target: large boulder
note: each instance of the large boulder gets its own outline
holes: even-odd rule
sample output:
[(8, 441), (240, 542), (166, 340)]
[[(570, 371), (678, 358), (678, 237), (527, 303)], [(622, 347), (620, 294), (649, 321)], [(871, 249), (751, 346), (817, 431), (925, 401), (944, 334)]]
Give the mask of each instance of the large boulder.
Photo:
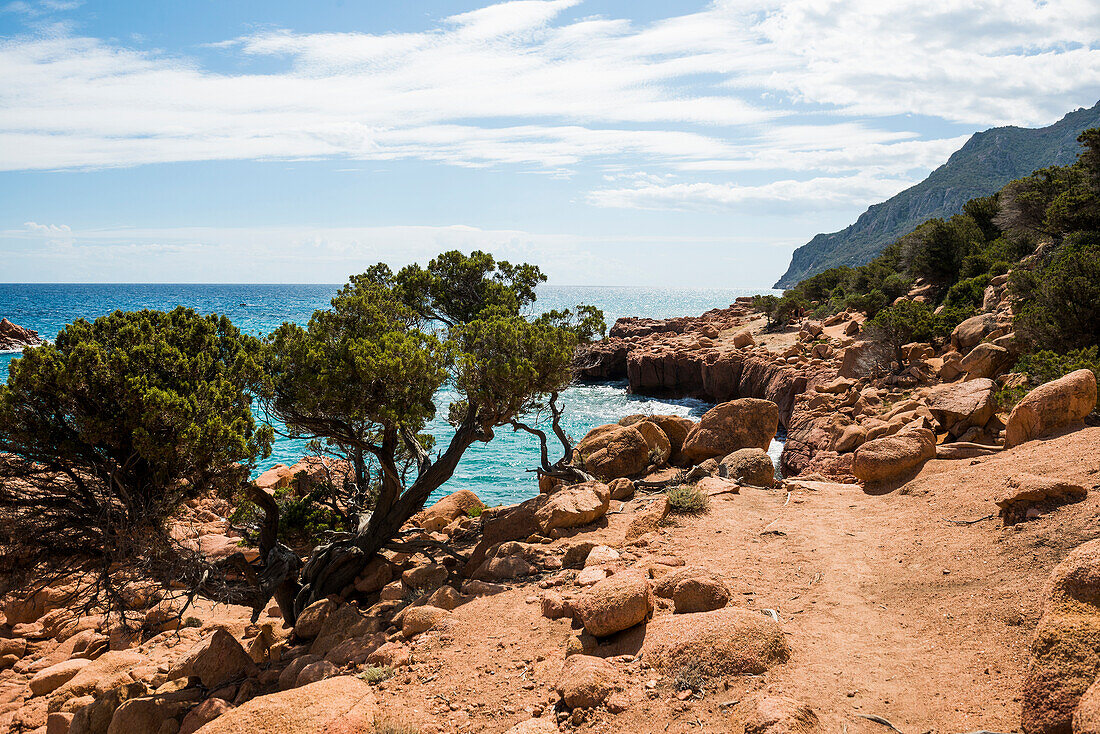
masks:
[(412, 638), (434, 627), (450, 617), (450, 612), (440, 608), (430, 606), (408, 607), (403, 613), (401, 618), (402, 634), (407, 638)]
[(575, 447), (575, 456), (578, 463), (588, 472), (603, 479), (609, 479), (634, 475), (643, 471), (650, 463), (650, 447), (644, 435), (637, 427), (613, 424), (594, 428)]
[(959, 365), (960, 369), (967, 374), (967, 379), (991, 378), (997, 376), (1007, 368), (1013, 357), (1012, 353), (1004, 347), (989, 342), (979, 344), (969, 351), (961, 361)]
[(855, 451), (851, 468), (852, 474), (862, 481), (872, 483), (887, 481), (902, 477), (914, 471), (936, 455), (935, 436), (928, 429), (910, 429), (897, 434), (874, 439), (866, 442)]
[(193, 734), (206, 724), (232, 709), (232, 704), (221, 698), (211, 697), (191, 709), (182, 720), (178, 734)]
[(45, 695), (60, 687), (71, 679), (92, 661), (84, 658), (71, 658), (45, 668), (34, 674), (28, 684), (33, 696)]
[(1089, 369), (1081, 369), (1039, 386), (1027, 394), (1012, 411), (1007, 422), (1005, 432), (1005, 447), (1015, 446), (1081, 420), (1096, 408), (1097, 394), (1096, 376)]
[(449, 494), (413, 517), (413, 522), (430, 532), (439, 532), (456, 519), (466, 516), (472, 511), (484, 510), (485, 506), (473, 491), (463, 489)]
[(168, 720), (178, 720), (195, 702), (201, 695), (197, 689), (185, 689), (164, 694), (136, 697), (123, 702), (114, 712), (106, 734), (137, 734), (145, 732), (160, 732)]
[(964, 382), (938, 385), (929, 391), (927, 407), (938, 422), (957, 437), (973, 426), (983, 427), (994, 414), (996, 407), (994, 395), (996, 384), (989, 378), (981, 378)]
[(132, 671), (148, 661), (147, 657), (133, 650), (117, 650), (106, 652), (84, 667), (74, 676), (52, 693), (51, 698), (61, 700), (87, 695), (100, 696), (106, 692), (134, 682)]
[(779, 407), (771, 401), (752, 398), (744, 398), (719, 404), (703, 415), (699, 423), (692, 428), (685, 440), (683, 451), (684, 456), (695, 463), (711, 458), (724, 456), (740, 449), (754, 447), (766, 450), (775, 436), (779, 421)]
[(591, 481), (565, 487), (546, 497), (544, 503), (535, 511), (535, 517), (539, 530), (544, 534), (559, 528), (570, 528), (590, 524), (604, 515), (609, 508), (611, 492), (607, 485), (597, 481)]
[(665, 433), (655, 422), (643, 421), (633, 425), (643, 435), (649, 448), (649, 464), (662, 465), (668, 461), (672, 454), (672, 446), (669, 438)]
[(600, 657), (579, 654), (567, 657), (557, 683), (556, 688), (564, 703), (570, 709), (578, 708), (585, 709), (598, 707), (606, 701), (609, 696), (622, 689), (618, 672), (613, 664)]
[(379, 631), (382, 625), (378, 617), (366, 614), (357, 604), (349, 602), (341, 605), (334, 610), (325, 618), (320, 631), (310, 647), (310, 652), (315, 655), (324, 656), (343, 641), (348, 639), (369, 636)]
[(251, 699), (240, 706), (225, 712), (199, 730), (203, 734), (371, 734), (375, 731), (374, 720), (378, 710), (369, 684), (353, 676), (337, 676), (289, 690)]
[(1029, 664), (1023, 687), (1021, 727), (1025, 734), (1069, 734), (1073, 715), (1083, 695), (1100, 673), (1100, 540), (1093, 540), (1074, 549), (1053, 571), (1044, 588), (1043, 613), (1032, 637)]
[(206, 689), (214, 690), (235, 679), (257, 674), (258, 670), (256, 665), (238, 640), (224, 628), (217, 628), (212, 635), (196, 644), (183, 659), (170, 671), (170, 678), (197, 677)]
[(673, 458), (681, 453), (687, 435), (696, 423), (687, 417), (668, 415), (653, 415), (648, 417), (647, 421), (654, 423), (664, 432), (670, 443)]
[(634, 571), (624, 571), (598, 582), (572, 603), (574, 618), (580, 621), (588, 632), (597, 637), (607, 636), (641, 623), (651, 614), (654, 608), (653, 596), (649, 582), (642, 574)]
[(655, 594), (660, 597), (667, 598), (673, 601), (675, 613), (680, 614), (702, 612), (723, 608), (728, 604), (730, 597), (729, 589), (722, 578), (708, 569), (695, 566), (686, 566), (661, 577), (655, 588)]
[(1045, 511), (1061, 505), (1085, 500), (1088, 492), (1083, 486), (1060, 479), (1027, 473), (1020, 473), (1009, 478), (996, 503), (1006, 524), (1011, 525), (1028, 518), (1028, 510)]
[(301, 640), (312, 640), (319, 635), (323, 627), (324, 622), (328, 615), (340, 606), (337, 597), (320, 599), (307, 606), (298, 616), (294, 626), (294, 633)]
[(775, 485), (775, 468), (769, 455), (762, 449), (755, 447), (740, 449), (724, 457), (719, 464), (719, 476), (729, 478), (741, 483), (761, 487), (771, 487)]
[(965, 353), (975, 347), (988, 334), (996, 330), (996, 320), (991, 314), (980, 314), (963, 321), (957, 325), (950, 337), (950, 345), (960, 352)]
[(791, 653), (779, 624), (758, 611), (727, 607), (714, 611), (657, 617), (648, 624), (642, 650), (643, 659), (670, 675), (686, 672), (712, 677), (729, 675), (762, 674), (773, 665), (787, 660)]

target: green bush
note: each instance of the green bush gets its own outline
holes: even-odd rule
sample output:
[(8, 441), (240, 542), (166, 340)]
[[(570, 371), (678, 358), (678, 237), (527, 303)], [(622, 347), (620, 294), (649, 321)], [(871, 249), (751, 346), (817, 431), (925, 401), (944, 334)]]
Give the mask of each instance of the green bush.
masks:
[[(1082, 369), (1092, 370), (1100, 383), (1100, 348), (1094, 346), (1078, 349), (1062, 354), (1047, 350), (1022, 356), (1017, 362), (1014, 371), (1026, 374), (1032, 386), (1037, 386), (1057, 379), (1069, 373)], [(1098, 408), (1100, 408), (1100, 399), (1098, 399)], [(1024, 395), (1020, 395), (1016, 402)]]
[(692, 485), (678, 485), (668, 489), (666, 493), (668, 498), (670, 512), (677, 514), (703, 514), (709, 509), (709, 497), (706, 492)]
[(1016, 334), (1032, 349), (1065, 352), (1100, 343), (1100, 232), (1076, 234), (1068, 238), (1043, 267), (1035, 271), (1016, 269), (1010, 277), (1010, 290), (1023, 303), (1015, 319)]
[(984, 293), (991, 280), (990, 275), (984, 274), (976, 277), (958, 281), (948, 290), (943, 303), (946, 307), (958, 307), (977, 308), (983, 305)]
[(359, 672), (358, 677), (371, 684), (376, 684), (386, 680), (392, 677), (394, 673), (394, 669), (390, 666), (378, 666), (368, 665)]
[(0, 453), (9, 457), (0, 468), (0, 575), (17, 587), (22, 576), (39, 583), (55, 574), (82, 570), (100, 574), (99, 582), (84, 584), (85, 590), (110, 605), (132, 574), (186, 583), (202, 578), (201, 560), (179, 547), (168, 532), (168, 520), (183, 502), (212, 491), (227, 495), (238, 487), (257, 458), (270, 453), (271, 429), (257, 427), (251, 412), (253, 391), (263, 378), (260, 342), (243, 334), (224, 317), (199, 315), (187, 308), (170, 311), (115, 312), (92, 321), (78, 320), (62, 329), (54, 342), (29, 351), (11, 364), (9, 381), (0, 387)]

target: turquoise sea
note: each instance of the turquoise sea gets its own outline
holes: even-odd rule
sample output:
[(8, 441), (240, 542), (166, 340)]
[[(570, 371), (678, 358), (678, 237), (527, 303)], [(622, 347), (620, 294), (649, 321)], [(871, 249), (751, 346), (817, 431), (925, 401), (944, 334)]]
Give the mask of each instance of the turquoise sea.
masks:
[[(51, 340), (62, 326), (78, 318), (92, 319), (115, 310), (170, 309), (180, 304), (204, 313), (218, 312), (229, 317), (242, 331), (263, 337), (285, 320), (305, 324), (315, 309), (326, 307), (339, 285), (61, 284), (0, 284), (0, 315)], [(769, 291), (765, 289), (684, 289), (541, 286), (535, 312), (587, 303), (603, 309), (609, 326), (621, 316), (664, 317), (699, 314), (712, 308), (729, 306), (736, 297)], [(472, 490), (490, 505), (515, 502), (538, 493), (534, 478), (527, 470), (538, 465), (538, 442), (526, 434), (500, 429), (492, 443), (474, 445), (464, 456), (454, 477), (440, 490), (440, 494), (464, 488)], [(661, 400), (630, 395), (624, 384), (576, 385), (563, 394), (566, 428), (577, 439), (592, 428), (634, 413), (667, 413), (699, 417), (710, 405), (698, 400)], [(280, 437), (275, 443), (273, 455), (259, 466), (260, 471), (277, 463), (292, 464), (304, 454), (302, 442)], [(444, 388), (437, 396), (440, 416), (428, 428), (444, 446), (451, 431), (442, 417), (456, 394)], [(0, 380), (7, 380), (9, 362), (19, 354), (0, 354)], [(772, 454), (777, 461), (780, 445), (774, 442)]]

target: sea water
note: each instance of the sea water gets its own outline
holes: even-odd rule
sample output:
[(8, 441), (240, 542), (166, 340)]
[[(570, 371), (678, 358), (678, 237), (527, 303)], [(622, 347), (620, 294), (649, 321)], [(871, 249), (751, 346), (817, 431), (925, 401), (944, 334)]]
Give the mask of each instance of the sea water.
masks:
[[(92, 319), (116, 310), (169, 309), (181, 304), (201, 312), (227, 315), (242, 332), (263, 337), (284, 321), (305, 324), (315, 309), (326, 308), (339, 285), (67, 284), (0, 284), (0, 315), (51, 340), (63, 326), (78, 318)], [(737, 297), (770, 290), (583, 287), (541, 285), (533, 312), (569, 308), (584, 302), (603, 309), (609, 326), (622, 315), (659, 318), (699, 314), (709, 309), (729, 306)], [(436, 496), (460, 489), (471, 489), (490, 505), (516, 502), (538, 493), (532, 469), (539, 464), (539, 446), (534, 436), (502, 427), (491, 442), (474, 444), (463, 457), (453, 478), (437, 491)], [(625, 382), (571, 387), (562, 393), (564, 429), (576, 440), (592, 428), (635, 413), (701, 416), (711, 405), (695, 399), (668, 400), (631, 395)], [(278, 463), (292, 464), (307, 453), (303, 441), (277, 436), (271, 457), (259, 463), (259, 472)], [(426, 429), (437, 438), (437, 448), (444, 447), (452, 432), (444, 419), (456, 393), (446, 387), (437, 394), (437, 417)], [(0, 381), (6, 381), (11, 360), (19, 354), (0, 354)], [(777, 463), (781, 445), (777, 440), (768, 451)], [(551, 461), (560, 456), (560, 445), (551, 441)]]

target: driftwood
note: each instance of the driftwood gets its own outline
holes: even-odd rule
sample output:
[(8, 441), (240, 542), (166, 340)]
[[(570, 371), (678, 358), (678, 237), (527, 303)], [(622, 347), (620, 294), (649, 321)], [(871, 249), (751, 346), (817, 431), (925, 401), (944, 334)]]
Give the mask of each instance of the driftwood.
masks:
[(936, 447), (936, 459), (952, 460), (973, 458), (991, 455), (1002, 451), (1003, 447), (992, 446), (967, 442), (955, 442), (951, 443), (941, 444)]
[(876, 723), (886, 726), (900, 734), (904, 734), (900, 729), (891, 722), (883, 717), (877, 715), (857, 713), (855, 716), (869, 720)]

